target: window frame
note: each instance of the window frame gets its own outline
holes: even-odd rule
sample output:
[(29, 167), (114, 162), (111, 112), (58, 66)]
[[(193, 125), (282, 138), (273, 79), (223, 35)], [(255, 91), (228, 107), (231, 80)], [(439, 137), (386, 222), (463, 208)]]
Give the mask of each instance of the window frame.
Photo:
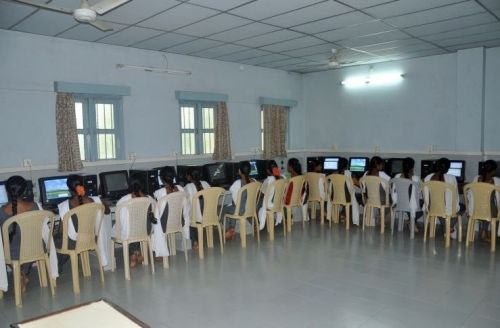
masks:
[[(207, 153), (204, 152), (204, 143), (203, 137), (204, 133), (213, 133), (215, 138), (215, 124), (216, 116), (218, 108), (218, 103), (211, 101), (184, 101), (179, 101), (179, 127), (180, 156), (195, 156), (199, 155), (204, 156), (208, 156), (213, 154), (213, 152)], [(194, 108), (194, 129), (186, 129), (182, 128), (182, 107), (190, 107)], [(195, 154), (183, 154), (183, 142), (182, 137), (183, 133), (194, 133), (195, 137)], [(213, 113), (214, 123), (212, 129), (205, 129), (203, 126), (203, 108), (213, 108)], [(215, 139), (214, 141), (214, 148), (215, 146)]]
[[(122, 160), (125, 158), (123, 124), (123, 98), (120, 96), (105, 95), (97, 94), (74, 94), (75, 102), (81, 102), (82, 104), (83, 129), (77, 129), (77, 134), (84, 134), (84, 140), (85, 162), (95, 162), (115, 160)], [(97, 114), (94, 106), (99, 103), (113, 104), (114, 124), (115, 125), (114, 129), (98, 129), (96, 119)], [(115, 158), (99, 159), (98, 152), (98, 146), (97, 135), (102, 133), (110, 133), (115, 135)]]

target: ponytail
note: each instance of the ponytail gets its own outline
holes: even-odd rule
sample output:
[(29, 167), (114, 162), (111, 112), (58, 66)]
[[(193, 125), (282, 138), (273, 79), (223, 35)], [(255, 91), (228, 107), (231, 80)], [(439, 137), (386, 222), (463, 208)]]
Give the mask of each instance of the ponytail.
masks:
[(198, 191), (204, 190), (203, 189), (203, 185), (201, 184), (201, 180), (200, 173), (198, 169), (193, 169), (190, 174), (192, 179), (192, 181)]
[(480, 176), (481, 182), (486, 182), (489, 174), (496, 172), (497, 168), (497, 164), (495, 161), (491, 160), (487, 160), (486, 162), (485, 160)]
[(84, 203), (85, 190), (82, 177), (78, 175), (72, 175), (68, 176), (66, 183), (74, 198), (76, 196), (78, 200), (79, 205), (83, 205)]
[(290, 160), (289, 158), (288, 164), (289, 168), (290, 168), (298, 175), (302, 175), (302, 167), (299, 160), (296, 158), (291, 158)]
[(239, 170), (240, 174), (244, 177), (242, 177), (244, 180), (244, 184), (247, 184), (251, 182), (250, 177), (249, 177), (251, 169), (251, 165), (249, 161), (241, 161), (239, 164)]
[(26, 190), (27, 186), (27, 182), (23, 177), (19, 176), (11, 176), (6, 182), (6, 189), (9, 200), (11, 203), (13, 216), (17, 215), (18, 211), (18, 199), (22, 197), (22, 196)]
[(410, 179), (411, 177), (411, 173), (414, 168), (415, 162), (412, 158), (408, 157), (404, 159), (402, 165), (403, 177), (407, 179)]

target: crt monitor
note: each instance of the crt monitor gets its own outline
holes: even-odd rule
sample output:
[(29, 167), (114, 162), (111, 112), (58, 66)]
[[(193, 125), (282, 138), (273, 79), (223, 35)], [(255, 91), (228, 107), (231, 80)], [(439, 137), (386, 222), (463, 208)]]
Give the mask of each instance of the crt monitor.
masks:
[(421, 178), (423, 179), (430, 174), (434, 172), (435, 172), (436, 160), (422, 160), (421, 163)]
[(313, 172), (315, 164), (318, 163), (322, 165), (323, 167), (324, 161), (324, 157), (307, 157), (307, 172)]
[(227, 171), (226, 163), (210, 163), (212, 164), (208, 164), (204, 165), (203, 169), (205, 177), (208, 183), (215, 186), (226, 184), (228, 182)]
[(337, 157), (327, 157), (324, 159), (323, 168), (325, 173), (332, 173), (338, 170), (338, 166), (339, 158)]
[(53, 206), (71, 197), (71, 193), (66, 183), (67, 181), (67, 176), (56, 176), (52, 177), (45, 177), (39, 179), (40, 196), (42, 205), (47, 206)]
[(166, 166), (164, 167), (163, 167), (156, 168), (152, 169), (157, 171), (158, 181), (158, 186), (163, 187), (163, 182), (160, 175), (162, 170), (166, 169), (173, 178), (173, 183), (176, 184), (176, 171), (174, 166)]
[(385, 166), (386, 164), (385, 170), (387, 174), (391, 176), (395, 176), (395, 175), (403, 172), (403, 163), (404, 159), (402, 158), (391, 158), (387, 160)]
[(203, 167), (199, 166), (185, 165), (178, 165), (176, 171), (177, 172), (176, 179), (177, 183), (178, 183), (183, 186), (187, 184), (188, 182), (186, 177), (187, 173), (195, 169), (199, 171), (200, 175), (204, 174), (203, 173)]
[(251, 161), (249, 161), (250, 165), (250, 171), (249, 176), (252, 178), (258, 178), (259, 176), (259, 172), (256, 159)]
[(351, 172), (360, 173), (364, 173), (367, 169), (369, 159), (365, 157), (351, 157), (349, 160), (349, 169)]
[(8, 203), (8, 196), (6, 191), (5, 182), (0, 182), (0, 206), (4, 204)]
[(458, 182), (463, 182), (465, 178), (465, 161), (457, 160), (451, 160), (450, 163), (450, 168), (447, 173), (456, 177)]
[(101, 189), (102, 187), (102, 194), (104, 198), (117, 199), (125, 195), (129, 192), (128, 173), (125, 169), (120, 171), (103, 172), (99, 174)]

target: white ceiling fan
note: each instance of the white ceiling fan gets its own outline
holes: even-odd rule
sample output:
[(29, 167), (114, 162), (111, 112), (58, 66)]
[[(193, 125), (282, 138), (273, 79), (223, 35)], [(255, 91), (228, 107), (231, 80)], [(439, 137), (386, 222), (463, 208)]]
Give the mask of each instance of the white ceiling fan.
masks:
[(350, 65), (357, 63), (357, 61), (346, 61), (341, 51), (334, 48), (330, 51), (332, 52), (332, 56), (329, 58), (328, 62), (328, 66), (332, 68), (337, 68)]
[(102, 21), (97, 19), (97, 15), (102, 15), (125, 3), (126, 3), (132, 0), (103, 0), (93, 5), (90, 5), (87, 0), (80, 0), (80, 7), (76, 9), (70, 9), (57, 6), (35, 0), (14, 0), (16, 1), (36, 7), (72, 15), (78, 22), (87, 23), (103, 31), (109, 31), (113, 29), (109, 27)]

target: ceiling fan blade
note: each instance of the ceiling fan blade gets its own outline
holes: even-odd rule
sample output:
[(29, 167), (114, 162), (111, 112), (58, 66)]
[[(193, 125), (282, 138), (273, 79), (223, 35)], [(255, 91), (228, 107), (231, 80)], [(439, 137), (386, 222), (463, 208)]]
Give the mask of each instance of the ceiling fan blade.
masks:
[(132, 0), (103, 0), (92, 6), (89, 8), (95, 11), (100, 15), (105, 14), (105, 13), (130, 1)]
[(113, 30), (112, 28), (107, 25), (107, 24), (102, 21), (98, 20), (91, 22), (88, 23), (95, 27), (105, 32)]
[(69, 14), (73, 14), (73, 10), (56, 6), (33, 0), (15, 0), (18, 2), (37, 7), (50, 10), (52, 11), (64, 13)]

